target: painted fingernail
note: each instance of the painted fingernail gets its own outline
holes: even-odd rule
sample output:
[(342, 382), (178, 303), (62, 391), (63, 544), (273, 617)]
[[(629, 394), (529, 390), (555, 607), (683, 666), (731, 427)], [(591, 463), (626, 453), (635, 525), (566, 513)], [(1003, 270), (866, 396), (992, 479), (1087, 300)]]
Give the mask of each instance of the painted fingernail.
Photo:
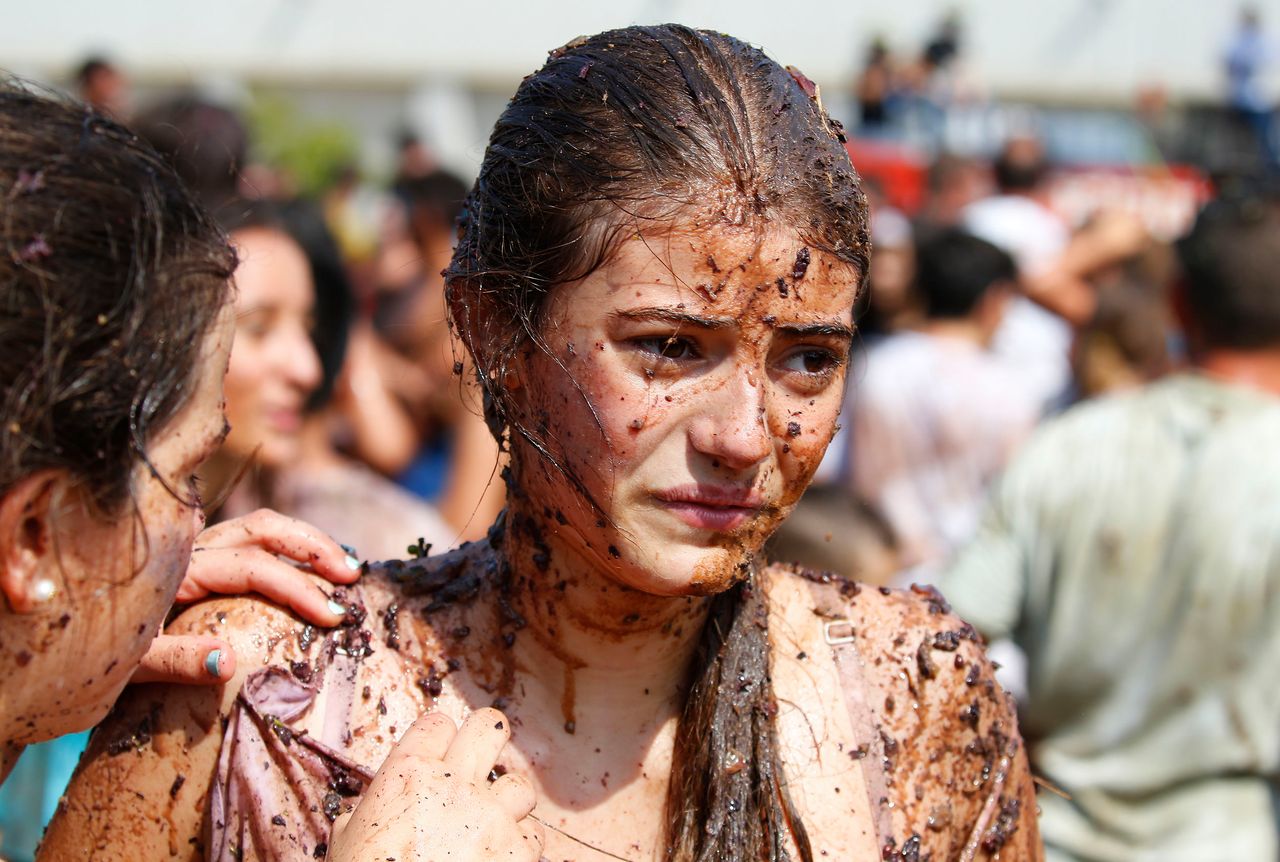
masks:
[(345, 564), (350, 570), (355, 571), (360, 568), (360, 561), (355, 557), (351, 555), (345, 556)]
[(328, 602), (328, 609), (335, 615), (345, 617), (347, 610), (345, 606), (331, 599)]
[(214, 678), (220, 678), (221, 649), (215, 649), (207, 654), (204, 664), (206, 670), (209, 675)]
[(338, 545), (351, 557), (358, 557), (359, 555), (357, 550), (352, 546), (345, 544)]

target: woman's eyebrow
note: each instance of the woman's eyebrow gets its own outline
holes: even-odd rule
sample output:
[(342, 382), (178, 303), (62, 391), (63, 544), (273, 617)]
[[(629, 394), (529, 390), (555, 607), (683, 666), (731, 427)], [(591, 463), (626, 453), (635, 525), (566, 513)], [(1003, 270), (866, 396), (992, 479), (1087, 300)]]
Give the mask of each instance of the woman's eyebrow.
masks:
[(616, 319), (639, 321), (656, 321), (715, 330), (728, 328), (736, 325), (737, 320), (732, 317), (698, 315), (674, 309), (661, 307), (645, 307), (612, 312), (610, 316)]
[[(644, 321), (657, 321), (714, 330), (727, 328), (737, 325), (737, 318), (730, 317), (700, 315), (664, 307), (646, 307), (612, 312), (611, 317), (618, 319)], [(852, 327), (839, 322), (821, 321), (812, 323), (782, 323), (775, 326), (776, 330), (795, 337), (827, 336), (852, 341), (854, 336)]]
[(841, 323), (829, 322), (816, 322), (814, 323), (783, 323), (775, 326), (778, 331), (791, 335), (799, 337), (831, 336), (845, 340), (852, 341), (854, 334), (852, 327)]

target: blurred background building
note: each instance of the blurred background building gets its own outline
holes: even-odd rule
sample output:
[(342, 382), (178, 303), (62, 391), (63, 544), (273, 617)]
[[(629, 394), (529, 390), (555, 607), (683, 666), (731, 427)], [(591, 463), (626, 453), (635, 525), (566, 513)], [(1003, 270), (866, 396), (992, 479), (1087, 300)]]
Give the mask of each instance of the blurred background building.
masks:
[[(672, 20), (728, 32), (762, 46), (780, 61), (796, 65), (821, 86), (828, 106), (851, 127), (858, 113), (853, 86), (878, 38), (899, 72), (915, 78), (915, 95), (961, 100), (968, 108), (944, 117), (940, 133), (918, 107), (910, 119), (895, 118), (911, 141), (941, 136), (951, 150), (988, 151), (1008, 125), (1028, 122), (1025, 105), (1038, 106), (1052, 149), (1074, 160), (1142, 162), (1169, 136), (1176, 120), (1223, 104), (1227, 86), (1222, 59), (1241, 13), (1237, 4), (1192, 0), (1043, 0), (1031, 4), (1003, 0), (903, 0), (893, 3), (806, 2), (783, 4), (729, 0), (622, 0), (607, 4), (573, 0), (450, 4), (379, 0), (353, 4), (342, 0), (236, 0), (202, 5), (66, 0), (12, 10), (0, 35), (0, 67), (27, 77), (69, 86), (85, 57), (100, 54), (126, 71), (139, 104), (164, 91), (192, 87), (246, 105), (291, 106), (297, 123), (345, 130), (365, 170), (388, 175), (395, 168), (397, 132), (408, 128), (420, 135), (444, 165), (466, 175), (478, 164), (488, 130), (520, 77), (539, 66), (548, 49), (582, 34), (627, 24)], [(1262, 60), (1258, 88), (1268, 98), (1280, 94), (1280, 67)], [(1262, 26), (1280, 23), (1280, 1), (1256, 2)], [(1177, 141), (1183, 148), (1213, 148), (1203, 140)]]

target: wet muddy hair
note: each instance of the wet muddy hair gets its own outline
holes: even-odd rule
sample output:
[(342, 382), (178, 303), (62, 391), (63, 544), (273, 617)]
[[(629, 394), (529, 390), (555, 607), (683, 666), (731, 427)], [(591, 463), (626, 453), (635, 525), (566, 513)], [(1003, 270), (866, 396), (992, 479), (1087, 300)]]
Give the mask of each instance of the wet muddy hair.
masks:
[[(520, 415), (503, 383), (508, 369), (522, 350), (549, 350), (542, 333), (544, 302), (554, 286), (581, 279), (605, 263), (627, 236), (682, 225), (746, 225), (763, 231), (770, 222), (797, 232), (807, 245), (845, 262), (865, 277), (869, 252), (866, 203), (845, 149), (841, 128), (824, 113), (811, 82), (734, 38), (674, 25), (626, 28), (576, 40), (552, 53), (544, 67), (525, 79), (494, 128), (479, 175), (459, 222), (459, 242), (446, 276), (451, 321), (476, 361), (488, 423), (500, 441), (520, 437), (591, 500), (544, 424)], [(677, 734), (668, 797), (668, 860), (784, 860), (787, 835), (793, 836), (805, 861), (813, 855), (782, 780), (768, 663), (767, 602), (758, 582), (753, 576), (714, 599), (701, 646), (690, 670), (689, 692)]]
[(0, 494), (31, 473), (45, 469), (66, 470), (81, 486), (92, 509), (105, 518), (117, 517), (131, 497), (131, 480), (138, 463), (148, 463), (147, 444), (186, 404), (193, 390), (207, 335), (228, 297), (236, 257), (225, 239), (162, 158), (127, 129), (86, 107), (44, 96), (15, 83), (0, 81), (0, 374), (5, 386), (0, 412)]

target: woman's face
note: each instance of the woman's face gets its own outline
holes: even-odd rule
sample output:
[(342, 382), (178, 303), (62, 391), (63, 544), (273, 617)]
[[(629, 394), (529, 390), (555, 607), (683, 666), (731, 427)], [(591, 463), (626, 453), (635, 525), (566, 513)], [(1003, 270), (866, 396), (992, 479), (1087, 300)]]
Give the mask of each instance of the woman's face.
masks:
[(562, 476), (524, 448), (518, 450), (524, 469), (519, 480), (528, 499), (555, 518), (549, 525), (571, 550), (630, 587), (661, 595), (711, 594), (729, 587), (799, 498), (834, 433), (853, 328), (852, 308), (858, 286), (855, 268), (806, 246), (793, 232), (775, 231), (762, 236), (751, 230), (718, 228), (627, 239), (611, 262), (580, 282), (558, 287), (548, 300), (543, 332), (555, 358), (532, 350), (521, 375), (533, 426), (546, 426), (546, 435), (585, 484), (613, 525), (587, 506)]
[(234, 327), (229, 305), (208, 337), (195, 374), (195, 388), (185, 406), (151, 438), (147, 453), (155, 472), (142, 463), (135, 470), (132, 486), (138, 516), (127, 504), (117, 521), (104, 521), (69, 494), (55, 512), (52, 526), (57, 532), (57, 552), (49, 557), (45, 574), (58, 587), (54, 597), (42, 608), (28, 648), (30, 659), (48, 668), (43, 714), (31, 716), (32, 741), (85, 729), (104, 718), (164, 621), (188, 564), (194, 539), (205, 521), (196, 497), (192, 476), (221, 444), (225, 428), (222, 380), (227, 367)]
[(257, 453), (257, 461), (268, 468), (286, 465), (298, 457), (304, 403), (321, 382), (321, 366), (310, 336), (314, 303), (314, 289), (308, 261), (300, 247), (285, 234), (275, 229), (251, 228), (232, 235), (242, 261), (236, 272), (236, 337), (225, 385), (230, 432), (224, 452), (241, 460)]

